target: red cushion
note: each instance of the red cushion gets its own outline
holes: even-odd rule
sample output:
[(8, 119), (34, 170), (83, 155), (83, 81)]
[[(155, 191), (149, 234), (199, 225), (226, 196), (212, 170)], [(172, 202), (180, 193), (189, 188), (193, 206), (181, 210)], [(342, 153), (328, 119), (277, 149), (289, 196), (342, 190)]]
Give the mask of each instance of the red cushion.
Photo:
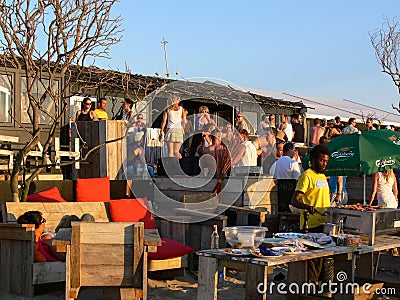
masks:
[(32, 194), (28, 195), (27, 198), (27, 202), (67, 202), (67, 201), (63, 199), (59, 191), (58, 187), (53, 187), (51, 189)]
[(157, 229), (151, 212), (148, 208), (147, 198), (138, 198), (136, 199), (128, 199), (110, 200), (110, 212), (111, 218), (113, 222), (144, 222), (144, 229)]
[(88, 178), (82, 179), (78, 178), (76, 181), (76, 201), (81, 202), (106, 202), (110, 201), (110, 181), (108, 176), (104, 178)]
[(190, 253), (195, 250), (194, 249), (181, 243), (174, 240), (169, 239), (165, 238), (161, 238), (162, 242), (162, 246), (157, 247), (157, 252), (154, 253), (150, 252), (148, 254), (148, 258), (152, 260), (156, 260), (169, 259), (183, 256)]

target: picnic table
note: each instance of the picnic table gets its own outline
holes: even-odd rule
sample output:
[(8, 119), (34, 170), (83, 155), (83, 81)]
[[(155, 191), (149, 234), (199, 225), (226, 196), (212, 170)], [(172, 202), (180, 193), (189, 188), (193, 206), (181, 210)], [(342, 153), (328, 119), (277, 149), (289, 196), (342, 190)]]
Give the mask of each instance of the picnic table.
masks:
[[(362, 245), (357, 248), (350, 246), (327, 246), (323, 249), (311, 250), (294, 255), (287, 255), (261, 258), (245, 256), (236, 256), (226, 253), (223, 249), (217, 250), (208, 250), (198, 251), (199, 261), (199, 269), (197, 299), (200, 300), (217, 299), (218, 267), (225, 267), (245, 272), (246, 276), (245, 282), (245, 299), (267, 299), (268, 293), (261, 293), (257, 287), (260, 283), (264, 283), (263, 288), (268, 292), (267, 281), (268, 274), (272, 273), (274, 267), (286, 264), (288, 268), (287, 279), (287, 283), (297, 283), (299, 287), (307, 282), (307, 262), (312, 259), (319, 258), (330, 257), (334, 258), (334, 283), (340, 283), (344, 286), (349, 283), (355, 282), (355, 272), (357, 264), (357, 273), (365, 275), (364, 273), (367, 268), (372, 275), (373, 263), (371, 260), (373, 253), (400, 247), (400, 237), (383, 235), (377, 236), (375, 246), (370, 246)], [(334, 299), (354, 299), (354, 294), (337, 293), (332, 295)], [(344, 276), (338, 278), (338, 272), (343, 272)]]
[[(71, 239), (72, 228), (60, 228), (54, 238), (52, 243), (56, 248), (57, 252), (66, 252), (67, 245), (70, 245)], [(147, 248), (149, 252), (157, 252), (157, 247), (162, 245), (161, 239), (159, 233), (157, 229), (144, 229), (144, 244)]]

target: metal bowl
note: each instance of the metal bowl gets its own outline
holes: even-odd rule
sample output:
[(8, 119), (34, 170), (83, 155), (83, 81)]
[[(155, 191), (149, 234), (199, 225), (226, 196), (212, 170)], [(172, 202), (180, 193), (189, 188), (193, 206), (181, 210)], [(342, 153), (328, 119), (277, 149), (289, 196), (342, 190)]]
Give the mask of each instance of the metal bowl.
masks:
[(339, 224), (335, 223), (323, 223), (323, 232), (328, 235), (333, 236), (337, 236), (339, 232), (340, 226)]
[(234, 226), (232, 227), (225, 227), (221, 230), (224, 231), (226, 240), (232, 247), (237, 248), (254, 248), (259, 246), (262, 242), (265, 236), (266, 231), (269, 229), (265, 227), (249, 226)]

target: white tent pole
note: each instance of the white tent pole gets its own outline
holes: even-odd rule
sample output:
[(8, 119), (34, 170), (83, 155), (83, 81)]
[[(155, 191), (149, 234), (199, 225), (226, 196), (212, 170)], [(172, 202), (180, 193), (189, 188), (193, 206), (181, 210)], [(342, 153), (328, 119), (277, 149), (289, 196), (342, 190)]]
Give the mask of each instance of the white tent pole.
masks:
[(363, 201), (364, 199), (363, 203), (364, 205), (368, 204), (366, 202), (366, 180), (365, 173), (363, 173)]

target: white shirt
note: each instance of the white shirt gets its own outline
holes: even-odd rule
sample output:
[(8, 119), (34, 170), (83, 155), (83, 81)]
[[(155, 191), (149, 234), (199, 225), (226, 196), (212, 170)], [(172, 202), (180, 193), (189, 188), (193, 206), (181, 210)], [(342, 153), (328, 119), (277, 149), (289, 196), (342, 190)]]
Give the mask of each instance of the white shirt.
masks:
[(245, 154), (243, 156), (240, 162), (239, 161), (239, 166), (257, 166), (257, 150), (252, 141), (246, 141), (242, 143), (246, 148)]
[(172, 109), (168, 111), (168, 121), (167, 128), (182, 128), (181, 124), (182, 122), (182, 108), (180, 105), (179, 110), (176, 111)]
[(293, 137), (293, 129), (291, 124), (290, 123), (286, 123), (286, 127), (283, 131), (286, 135), (288, 139), (289, 142), (291, 142)]
[(270, 174), (278, 179), (295, 179), (297, 180), (301, 173), (300, 167), (298, 163), (294, 160), (288, 156), (281, 156), (271, 167), (269, 172)]

